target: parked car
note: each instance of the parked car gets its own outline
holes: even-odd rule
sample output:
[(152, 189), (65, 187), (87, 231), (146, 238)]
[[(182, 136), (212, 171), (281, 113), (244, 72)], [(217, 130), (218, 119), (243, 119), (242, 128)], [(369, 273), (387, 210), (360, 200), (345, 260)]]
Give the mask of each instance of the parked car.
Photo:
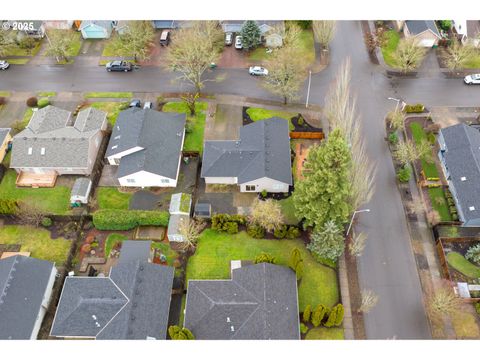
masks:
[(134, 99), (130, 102), (129, 107), (129, 108), (133, 108), (138, 107), (136, 108), (141, 108), (141, 101), (138, 99)]
[(164, 46), (168, 46), (170, 42), (170, 35), (171, 31), (169, 30), (163, 30), (160, 37), (160, 45)]
[(133, 68), (131, 63), (127, 61), (123, 61), (117, 60), (116, 61), (112, 61), (107, 63), (106, 66), (106, 70), (110, 72), (113, 71), (122, 71), (127, 72), (132, 70)]
[(480, 84), (480, 74), (473, 74), (465, 77), (464, 80), (465, 84), (469, 85), (476, 84)]
[(227, 46), (231, 46), (233, 42), (233, 33), (231, 32), (227, 32), (225, 35), (225, 45)]
[(4, 60), (0, 60), (0, 68), (1, 70), (5, 70), (9, 68), (10, 64), (6, 61)]
[(249, 74), (251, 75), (260, 76), (264, 76), (268, 75), (268, 70), (263, 67), (259, 66), (251, 66), (249, 69)]
[(152, 109), (153, 107), (153, 103), (149, 101), (148, 101), (144, 103), (144, 105), (143, 109)]
[(242, 37), (240, 36), (236, 36), (235, 41), (235, 48), (238, 49), (243, 49), (242, 41)]

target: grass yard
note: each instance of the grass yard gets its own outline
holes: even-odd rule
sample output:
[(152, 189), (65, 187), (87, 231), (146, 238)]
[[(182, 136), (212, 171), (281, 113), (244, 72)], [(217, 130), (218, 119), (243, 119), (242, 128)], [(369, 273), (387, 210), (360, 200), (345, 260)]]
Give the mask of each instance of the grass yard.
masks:
[(0, 91), (0, 97), (9, 97), (11, 96), (11, 92), (9, 91)]
[(34, 204), (40, 209), (47, 214), (52, 214), (63, 215), (69, 213), (70, 209), (70, 188), (63, 186), (56, 186), (52, 188), (40, 188), (36, 189), (30, 188), (17, 188), (15, 184), (16, 180), (17, 174), (14, 170), (9, 169), (0, 184), (0, 198), (20, 200), (30, 204)]
[(106, 57), (112, 57), (116, 56), (121, 57), (132, 57), (135, 55), (134, 54), (124, 50), (119, 50), (114, 48), (116, 47), (114, 46), (116, 38), (119, 35), (113, 35), (106, 43), (106, 44), (101, 55), (101, 56)]
[[(440, 187), (436, 188), (428, 188), (428, 192), (432, 205), (433, 209), (437, 211), (440, 215), (441, 221), (452, 221), (452, 217), (448, 206), (443, 188)], [(440, 198), (442, 200), (436, 200)]]
[(109, 234), (105, 242), (105, 248), (104, 255), (105, 253), (105, 257), (107, 260), (109, 256), (111, 251), (115, 245), (116, 244), (120, 242), (122, 242), (129, 239), (129, 237), (125, 235), (116, 233)]
[[(80, 51), (82, 44), (82, 40), (81, 33), (76, 31), (72, 31), (74, 34), (73, 40), (69, 49), (67, 53), (67, 57), (73, 57), (78, 55)], [(66, 31), (70, 31), (72, 30), (68, 30)]]
[(307, 340), (344, 340), (344, 332), (343, 328), (332, 328), (319, 327), (309, 330), (305, 338)]
[(114, 125), (119, 114), (119, 112), (128, 108), (128, 102), (95, 102), (88, 105), (90, 106), (97, 109), (102, 110), (107, 112), (107, 117), (108, 123), (112, 126)]
[(298, 114), (290, 112), (278, 110), (272, 110), (260, 108), (251, 107), (247, 109), (247, 113), (250, 117), (252, 121), (256, 121), (263, 120), (273, 117), (279, 117), (285, 119), (289, 121), (289, 128), (291, 132), (295, 129), (293, 124), (291, 123), (290, 119)]
[(480, 332), (474, 315), (467, 312), (460, 311), (450, 317), (453, 326), (458, 339), (478, 339), (480, 336)]
[(29, 58), (18, 58), (14, 59), (8, 59), (8, 62), (12, 65), (23, 65), (27, 64), (30, 60)]
[(116, 187), (98, 187), (96, 196), (99, 209), (128, 209), (129, 205), (130, 199), (132, 195), (131, 193), (123, 193), (119, 191)]
[[(23, 49), (18, 46), (14, 46), (10, 48), (6, 49), (6, 50), (3, 55), (4, 56), (6, 57), (11, 56), (35, 56), (38, 52), (40, 49), (41, 45), (41, 41), (42, 40), (38, 41), (33, 49)], [(6, 59), (9, 63), (13, 64), (14, 63), (10, 60), (15, 60), (13, 59)]]
[(279, 201), (284, 219), (284, 222), (288, 224), (297, 225), (300, 221), (295, 214), (295, 210), (293, 202), (293, 196), (288, 197)]
[(186, 280), (193, 279), (230, 279), (230, 260), (252, 260), (263, 251), (275, 257), (278, 264), (287, 265), (292, 250), (296, 247), (300, 250), (305, 263), (305, 272), (298, 289), (299, 295), (299, 311), (303, 310), (307, 304), (316, 305), (321, 303), (331, 307), (339, 302), (339, 293), (336, 273), (334, 270), (317, 263), (306, 249), (301, 240), (277, 240), (255, 239), (250, 237), (243, 231), (234, 235), (219, 233), (211, 229), (207, 229), (200, 236), (195, 254), (189, 260), (187, 266)]
[(37, 96), (40, 97), (53, 97), (57, 95), (57, 93), (53, 91), (39, 91), (41, 92), (37, 92)]
[[(415, 144), (419, 144), (423, 141), (428, 141), (426, 133), (420, 124), (416, 122), (411, 122), (410, 126)], [(437, 178), (440, 176), (435, 162), (429, 163), (425, 159), (421, 159), (422, 168), (427, 178)]]
[(449, 265), (456, 270), (468, 277), (473, 279), (480, 278), (480, 268), (469, 261), (463, 256), (457, 252), (449, 252), (446, 257)]
[(186, 296), (185, 293), (182, 297), (181, 305), (181, 309), (179, 319), (179, 324), (177, 324), (181, 327), (183, 327), (184, 323), (184, 311), (186, 303)]
[(465, 64), (465, 68), (470, 69), (479, 69), (480, 67), (480, 50), (476, 50), (475, 56)]
[(130, 92), (86, 92), (88, 93), (84, 93), (84, 98), (132, 98), (134, 93)]
[(173, 266), (173, 262), (178, 258), (178, 253), (172, 249), (168, 243), (162, 242), (152, 242), (151, 248), (155, 249), (159, 249), (163, 255), (165, 255), (167, 259), (167, 263), (169, 266)]
[(381, 49), (384, 60), (386, 64), (394, 68), (398, 68), (398, 64), (394, 56), (400, 40), (400, 34), (394, 30), (390, 30), (385, 33), (387, 40), (385, 45)]
[(32, 257), (53, 262), (61, 266), (67, 259), (71, 244), (71, 242), (63, 238), (51, 239), (49, 231), (45, 229), (26, 226), (20, 226), (6, 225), (1, 227), (0, 228), (0, 243), (5, 244), (21, 244), (21, 251), (30, 252)]
[[(203, 146), (204, 132), (206, 116), (206, 112), (208, 105), (206, 102), (196, 102), (196, 115), (193, 116), (187, 115), (187, 119), (191, 124), (191, 131), (185, 134), (185, 139), (183, 149), (185, 151), (197, 151), (201, 154), (203, 151)], [(163, 107), (162, 111), (166, 112), (170, 112), (187, 113), (188, 109), (184, 102), (167, 102)]]

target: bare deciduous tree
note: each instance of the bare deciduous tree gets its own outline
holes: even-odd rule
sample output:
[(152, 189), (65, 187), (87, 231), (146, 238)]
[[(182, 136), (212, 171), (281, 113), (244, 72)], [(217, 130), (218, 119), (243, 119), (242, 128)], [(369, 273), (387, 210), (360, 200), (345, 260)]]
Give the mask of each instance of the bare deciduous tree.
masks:
[(358, 257), (362, 255), (366, 245), (367, 236), (365, 233), (361, 232), (359, 233), (354, 235), (351, 240), (348, 246), (349, 253), (353, 256)]
[(378, 302), (378, 296), (371, 290), (367, 289), (363, 289), (361, 292), (361, 304), (357, 311), (360, 313), (367, 313), (371, 311), (376, 305)]
[(365, 35), (365, 41), (367, 48), (367, 50), (371, 53), (373, 53), (377, 47), (381, 47), (382, 46), (386, 43), (387, 39), (386, 37), (384, 28), (378, 28), (374, 33), (368, 32)]
[(18, 207), (19, 207), (18, 212), (17, 210), (16, 216), (21, 224), (37, 227), (40, 225), (42, 220), (44, 216), (40, 209), (33, 205), (25, 202), (21, 202)]
[(312, 22), (312, 26), (315, 38), (316, 41), (321, 44), (324, 49), (328, 49), (329, 45), (333, 38), (335, 33), (336, 22), (331, 20), (316, 20)]
[(255, 199), (252, 205), (252, 209), (251, 214), (249, 220), (252, 223), (259, 225), (264, 228), (269, 232), (273, 231), (277, 229), (282, 225), (284, 220), (281, 209), (280, 204), (272, 199), (268, 199), (264, 201), (258, 200), (260, 199)]
[(446, 53), (443, 58), (447, 66), (450, 70), (454, 70), (465, 67), (465, 65), (475, 57), (476, 53), (476, 49), (472, 45), (468, 44), (463, 45), (454, 37), (450, 46), (446, 48)]
[(75, 34), (72, 30), (67, 32), (59, 30), (50, 30), (47, 35), (49, 39), (47, 49), (44, 55), (56, 57), (57, 62), (68, 61), (68, 56), (71, 49), (75, 41)]
[(454, 294), (451, 284), (445, 283), (431, 294), (428, 295), (427, 305), (430, 312), (433, 317), (439, 319), (443, 318), (446, 314), (447, 316), (452, 315), (459, 311), (462, 305), (460, 298)]
[(183, 238), (181, 245), (182, 250), (186, 251), (195, 249), (198, 240), (201, 233), (205, 227), (205, 223), (201, 220), (196, 220), (188, 218), (188, 219), (183, 220), (180, 224), (178, 229)]
[(397, 130), (403, 130), (405, 125), (405, 115), (402, 111), (396, 110), (398, 111), (394, 111), (390, 112), (387, 116), (389, 121), (389, 127), (394, 129)]
[(15, 46), (15, 44), (12, 33), (11, 31), (7, 31), (2, 29), (0, 29), (0, 56), (4, 56), (11, 48)]
[(408, 213), (413, 214), (420, 214), (424, 212), (425, 211), (425, 207), (423, 201), (418, 197), (406, 203), (406, 205)]
[(394, 153), (394, 157), (404, 166), (419, 159), (423, 159), (428, 162), (432, 161), (432, 156), (431, 145), (425, 140), (421, 141), (419, 144), (415, 144), (410, 140), (399, 142)]
[(138, 58), (144, 60), (148, 58), (149, 52), (149, 48), (153, 43), (155, 35), (153, 27), (150, 21), (129, 21), (124, 33), (115, 38), (113, 46), (115, 50), (116, 50), (120, 53), (124, 52), (133, 54), (136, 62)]
[(426, 54), (426, 49), (420, 46), (418, 40), (412, 38), (407, 39), (402, 39), (400, 40), (394, 56), (399, 68), (405, 73), (417, 69), (420, 65), (424, 58)]
[(438, 211), (434, 210), (432, 210), (427, 213), (427, 219), (428, 223), (432, 226), (434, 226), (440, 223), (441, 219), (441, 217)]

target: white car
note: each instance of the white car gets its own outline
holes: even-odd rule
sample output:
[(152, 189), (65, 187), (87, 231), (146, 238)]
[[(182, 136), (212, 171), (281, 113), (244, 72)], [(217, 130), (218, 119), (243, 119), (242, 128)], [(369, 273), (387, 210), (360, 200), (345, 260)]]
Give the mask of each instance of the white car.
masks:
[(3, 60), (0, 60), (0, 70), (4, 70), (8, 69), (10, 65), (7, 61)]
[(144, 103), (144, 105), (143, 109), (153, 109), (153, 103), (148, 101)]
[(236, 36), (235, 41), (235, 48), (238, 49), (243, 49), (242, 40), (242, 36)]
[(249, 74), (252, 75), (260, 76), (264, 76), (268, 75), (268, 70), (263, 67), (259, 66), (251, 66), (249, 69)]
[(465, 84), (469, 85), (476, 84), (480, 84), (480, 74), (473, 74), (465, 77), (464, 80)]

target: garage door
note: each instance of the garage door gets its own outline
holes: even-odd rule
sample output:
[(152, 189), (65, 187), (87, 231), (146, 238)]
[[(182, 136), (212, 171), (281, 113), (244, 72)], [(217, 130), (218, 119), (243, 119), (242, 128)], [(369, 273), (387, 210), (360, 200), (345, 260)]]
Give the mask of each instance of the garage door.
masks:
[(435, 43), (435, 39), (422, 39), (419, 43), (420, 46), (425, 47), (432, 47)]

